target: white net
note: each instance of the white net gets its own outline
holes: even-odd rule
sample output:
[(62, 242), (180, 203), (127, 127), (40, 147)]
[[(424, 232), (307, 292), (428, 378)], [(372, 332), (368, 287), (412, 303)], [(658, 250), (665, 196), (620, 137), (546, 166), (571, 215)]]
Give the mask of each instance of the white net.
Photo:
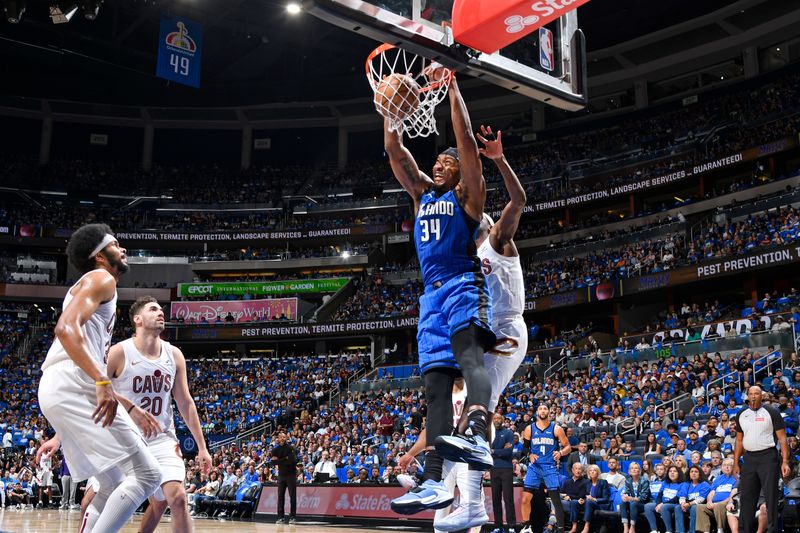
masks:
[(419, 137), (426, 137), (434, 133), (438, 134), (434, 112), (435, 108), (446, 96), (453, 73), (432, 61), (392, 45), (384, 44), (373, 51), (368, 58), (366, 64), (366, 72), (368, 80), (374, 92), (374, 102), (377, 111), (388, 120), (390, 131), (404, 131), (410, 138)]

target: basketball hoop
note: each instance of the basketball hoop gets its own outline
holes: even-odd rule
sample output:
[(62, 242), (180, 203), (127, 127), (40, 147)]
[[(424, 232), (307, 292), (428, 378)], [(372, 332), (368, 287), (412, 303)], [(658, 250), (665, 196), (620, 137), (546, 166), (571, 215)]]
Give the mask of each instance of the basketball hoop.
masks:
[[(419, 137), (426, 137), (434, 133), (438, 134), (434, 113), (435, 107), (446, 97), (453, 74), (451, 70), (442, 68), (437, 63), (390, 44), (383, 44), (371, 52), (366, 61), (366, 75), (374, 93), (374, 101), (376, 110), (389, 121), (389, 130), (405, 132), (410, 138)], [(387, 86), (386, 80), (392, 81), (392, 96), (387, 98), (383, 93)]]

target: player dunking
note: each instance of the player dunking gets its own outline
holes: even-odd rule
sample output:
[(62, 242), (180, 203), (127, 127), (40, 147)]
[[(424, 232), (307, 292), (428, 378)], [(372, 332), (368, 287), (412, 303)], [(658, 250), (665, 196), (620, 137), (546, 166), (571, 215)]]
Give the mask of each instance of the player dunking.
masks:
[[(385, 147), (394, 175), (413, 199), (416, 216), (414, 238), (426, 292), (420, 297), (420, 318), (417, 335), (420, 368), (424, 375), (428, 411), (426, 427), (428, 445), (437, 445), (427, 454), (423, 485), (392, 501), (392, 510), (402, 514), (412, 514), (426, 509), (447, 507), (454, 499), (442, 482), (443, 454), (467, 462), (485, 470), (493, 465), (486, 436), (491, 385), (483, 360), (484, 351), (495, 344), (491, 329), (491, 304), (474, 242), (485, 202), (485, 183), (477, 144), (473, 136), (469, 119), (457, 82), (452, 80), (449, 90), (452, 121), (458, 149), (450, 148), (439, 155), (433, 169), (433, 180), (421, 171), (409, 151), (402, 145), (402, 132), (390, 132), (388, 122), (384, 126)], [(440, 440), (452, 432), (452, 412), (451, 393), (458, 366), (462, 371), (469, 393), (466, 420), (469, 425), (447, 443)]]
[(159, 337), (165, 326), (163, 310), (155, 298), (147, 296), (136, 300), (129, 312), (131, 322), (135, 328), (135, 336), (115, 345), (109, 350), (107, 371), (121, 397), (121, 403), (128, 411), (137, 406), (153, 415), (163, 430), (147, 439), (148, 448), (159, 463), (162, 471), (161, 486), (150, 499), (150, 504), (143, 518), (139, 533), (153, 533), (168, 505), (171, 511), (171, 527), (173, 532), (190, 532), (192, 528), (188, 510), (186, 494), (183, 483), (186, 475), (184, 462), (180, 452), (180, 446), (175, 435), (172, 402), (173, 397), (198, 447), (197, 459), (206, 475), (212, 466), (211, 458), (207, 450), (195, 404), (189, 391), (185, 359), (181, 351)]
[(561, 458), (567, 456), (571, 449), (569, 442), (563, 429), (550, 419), (550, 411), (548, 406), (542, 403), (537, 407), (537, 420), (523, 431), (523, 455), (528, 457), (529, 463), (524, 482), (524, 491), (532, 494), (531, 507), (526, 531), (541, 532), (551, 513), (547, 507), (543, 485), (551, 495), (550, 499), (555, 511), (557, 523), (557, 532), (564, 532), (564, 513), (559, 493), (560, 483), (558, 471), (558, 464)]
[[(497, 408), (499, 398), (523, 360), (527, 351), (528, 339), (526, 324), (523, 318), (524, 304), (524, 280), (518, 252), (513, 240), (526, 202), (525, 192), (515, 173), (503, 155), (502, 131), (495, 137), (490, 127), (481, 126), (481, 132), (476, 136), (484, 146), (479, 152), (494, 162), (501, 173), (509, 199), (498, 221), (494, 223), (488, 214), (483, 215), (476, 242), (482, 269), (487, 281), (492, 304), (492, 329), (497, 338), (496, 345), (484, 354), (484, 363), (491, 381), (491, 395), (488, 408), (491, 413)], [(463, 480), (459, 485), (462, 504), (451, 513), (441, 519), (437, 525), (442, 531), (456, 531), (483, 524), (488, 520), (484, 506), (481, 502), (482, 472), (472, 470), (464, 474), (469, 481)], [(512, 490), (510, 483), (506, 490)]]
[(68, 291), (63, 303), (63, 310), (55, 329), (55, 339), (42, 366), (43, 373), (38, 390), (38, 398), (43, 413), (58, 434), (43, 446), (39, 453), (56, 450), (60, 442), (74, 479), (81, 480), (94, 476), (100, 481), (101, 488), (91, 504), (94, 518), (84, 517), (80, 531), (116, 532), (121, 529), (141, 503), (157, 489), (161, 478), (160, 469), (129, 414), (117, 409), (118, 401), (107, 373), (105, 357), (110, 343), (115, 321), (117, 297), (116, 287), (119, 276), (128, 270), (125, 253), (106, 224), (91, 224), (79, 228), (71, 237), (67, 246), (69, 260), (83, 275)]

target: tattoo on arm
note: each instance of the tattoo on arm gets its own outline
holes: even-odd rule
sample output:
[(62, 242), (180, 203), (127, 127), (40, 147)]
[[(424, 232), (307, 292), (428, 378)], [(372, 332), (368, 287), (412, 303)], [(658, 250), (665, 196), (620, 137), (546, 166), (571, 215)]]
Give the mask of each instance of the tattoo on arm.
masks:
[(407, 157), (403, 157), (399, 161), (403, 169), (406, 174), (406, 178), (410, 180), (419, 180), (419, 173), (415, 172), (414, 167), (411, 162)]

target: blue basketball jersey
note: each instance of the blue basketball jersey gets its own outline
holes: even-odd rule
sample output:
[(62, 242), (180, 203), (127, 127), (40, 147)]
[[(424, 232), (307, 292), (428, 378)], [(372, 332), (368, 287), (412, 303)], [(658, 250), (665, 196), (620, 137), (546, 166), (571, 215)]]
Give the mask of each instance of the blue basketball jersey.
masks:
[(454, 189), (439, 195), (431, 188), (421, 196), (415, 222), (414, 239), (424, 284), (427, 286), (437, 281), (445, 281), (453, 277), (467, 273), (480, 273), (480, 264), (475, 243), (479, 223), (471, 219), (460, 205)]
[(548, 465), (556, 466), (553, 458), (553, 454), (558, 448), (557, 440), (554, 434), (555, 423), (551, 422), (544, 430), (539, 429), (535, 423), (531, 425), (531, 453), (539, 457), (535, 463), (541, 466)]

